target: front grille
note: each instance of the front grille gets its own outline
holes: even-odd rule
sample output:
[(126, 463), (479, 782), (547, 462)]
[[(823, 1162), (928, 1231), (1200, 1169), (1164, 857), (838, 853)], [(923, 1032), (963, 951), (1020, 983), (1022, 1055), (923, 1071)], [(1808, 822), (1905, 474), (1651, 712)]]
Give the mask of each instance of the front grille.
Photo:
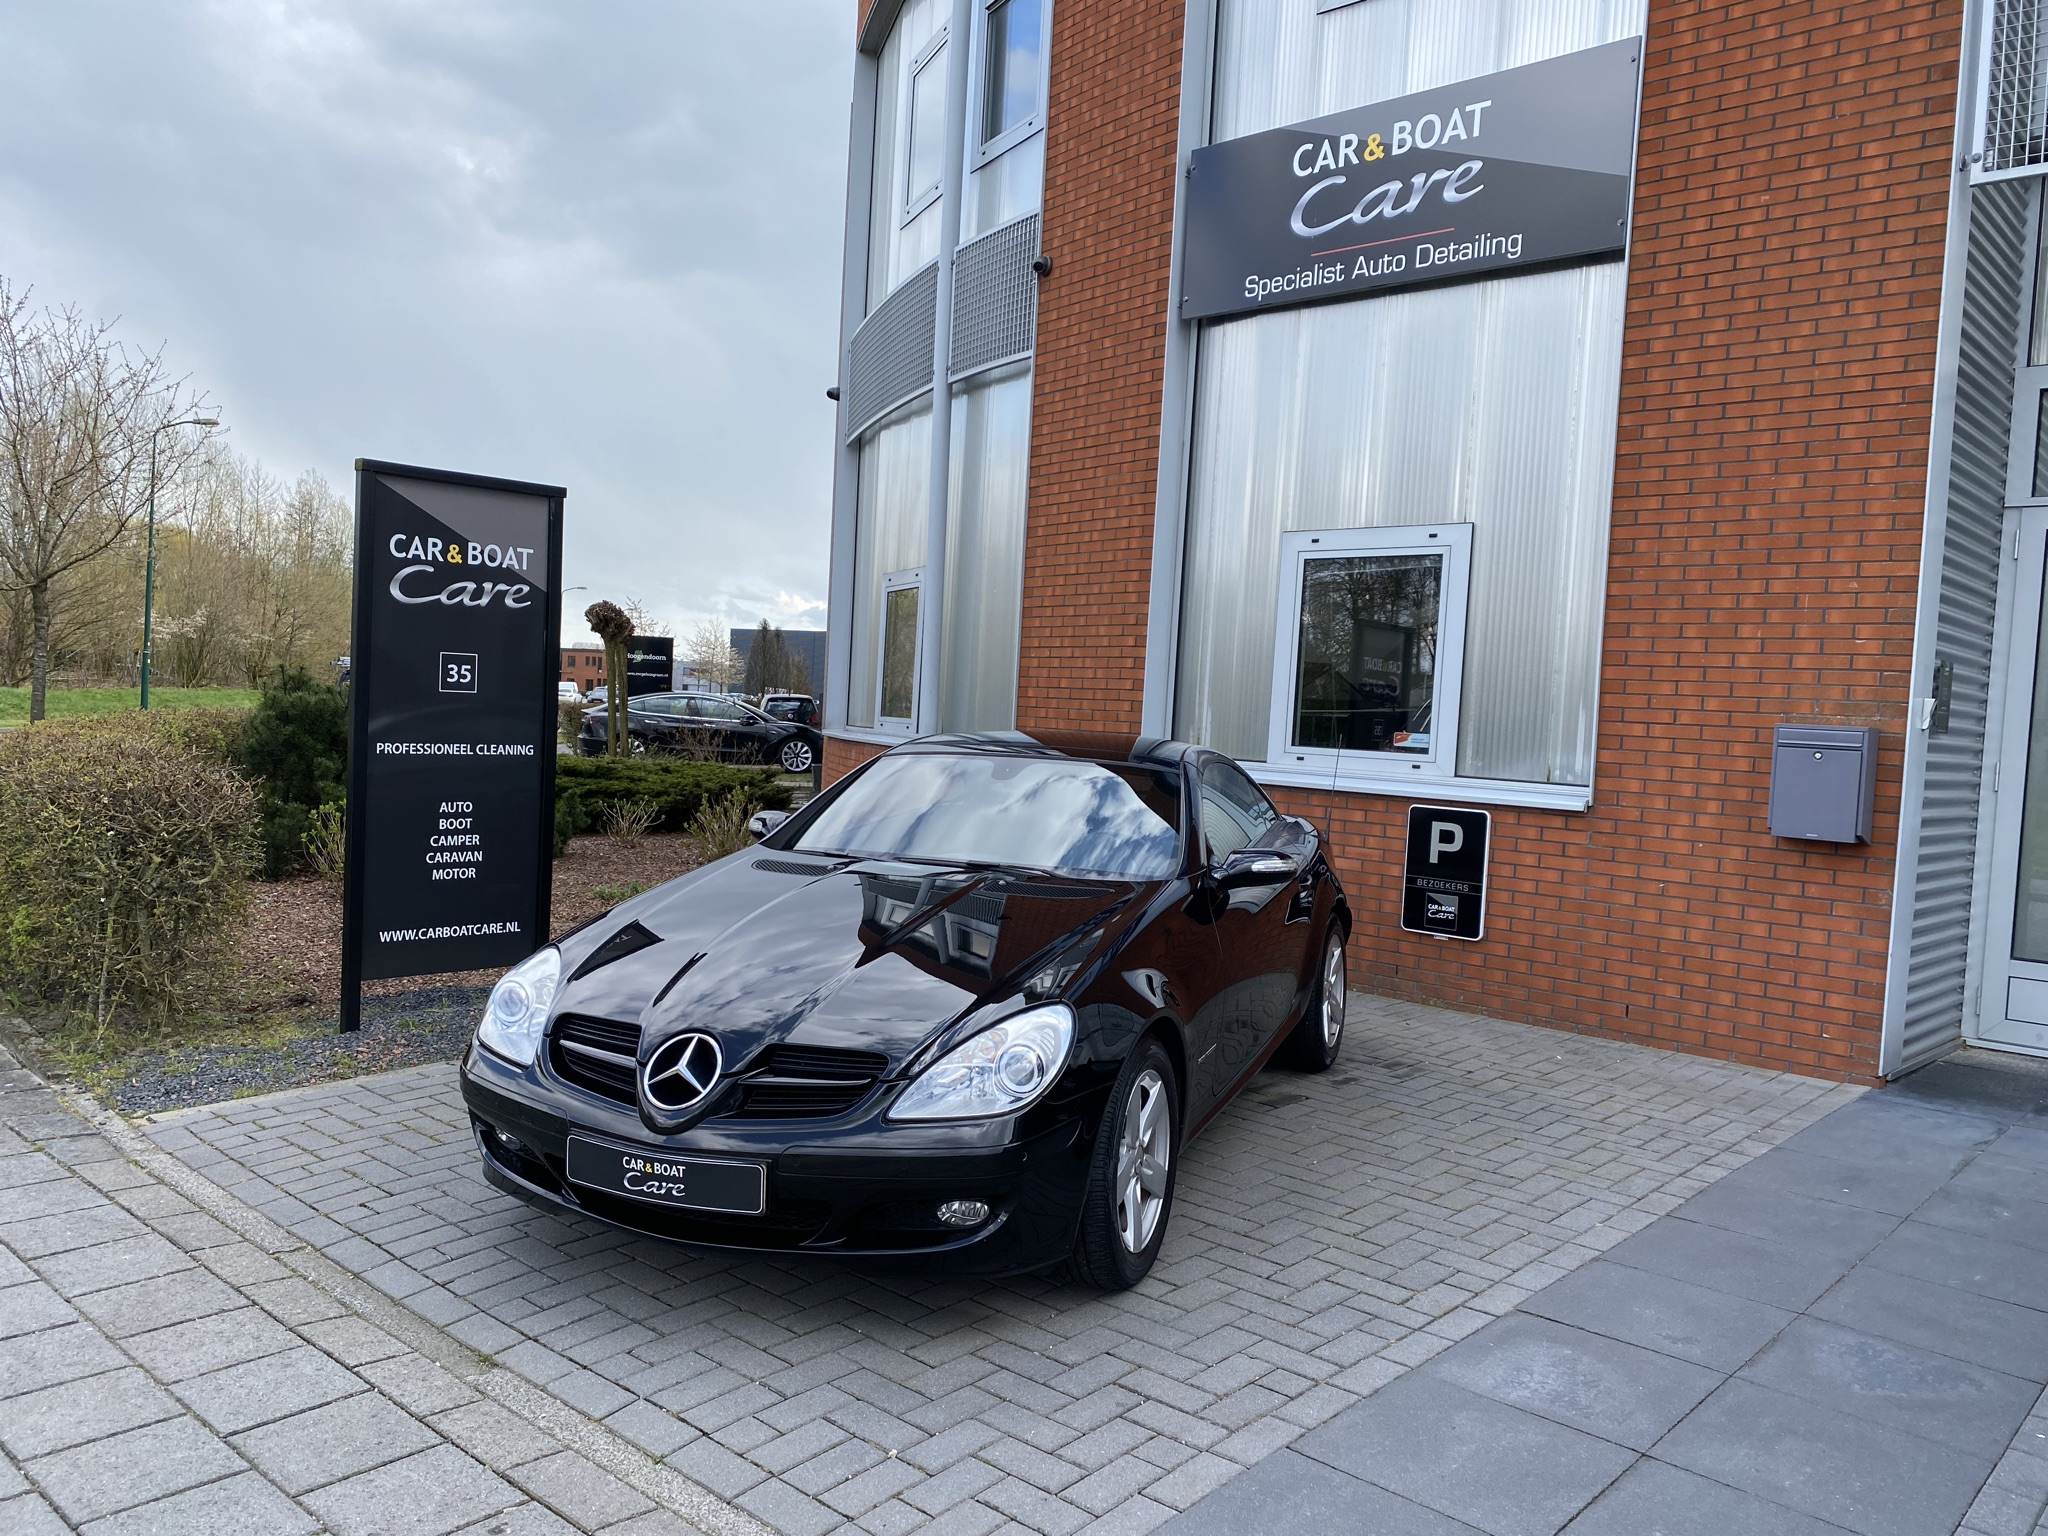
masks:
[(553, 1069), (564, 1081), (627, 1106), (636, 1103), (637, 1056), (641, 1035), (637, 1025), (579, 1015), (565, 1015), (555, 1026), (551, 1042)]
[(828, 1118), (850, 1111), (866, 1098), (887, 1066), (887, 1058), (879, 1053), (817, 1047), (779, 1045), (764, 1053), (738, 1082), (738, 1098), (717, 1117), (723, 1119), (805, 1119)]
[(871, 1080), (887, 1069), (887, 1057), (879, 1053), (830, 1048), (785, 1045), (774, 1046), (760, 1058), (751, 1070), (778, 1076), (818, 1078)]

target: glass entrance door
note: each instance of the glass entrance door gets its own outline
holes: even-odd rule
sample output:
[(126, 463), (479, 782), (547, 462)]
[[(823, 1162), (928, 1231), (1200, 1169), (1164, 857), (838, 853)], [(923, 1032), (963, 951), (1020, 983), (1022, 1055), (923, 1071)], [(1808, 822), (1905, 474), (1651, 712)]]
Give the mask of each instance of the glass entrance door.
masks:
[(2048, 603), (2048, 507), (2009, 509), (2014, 525), (2010, 601), (2003, 606), (2010, 615), (2003, 698), (1992, 703), (2002, 714), (1999, 752), (1990, 765), (1993, 841), (1986, 932), (1986, 962), (1973, 1033), (1982, 1043), (2048, 1054)]

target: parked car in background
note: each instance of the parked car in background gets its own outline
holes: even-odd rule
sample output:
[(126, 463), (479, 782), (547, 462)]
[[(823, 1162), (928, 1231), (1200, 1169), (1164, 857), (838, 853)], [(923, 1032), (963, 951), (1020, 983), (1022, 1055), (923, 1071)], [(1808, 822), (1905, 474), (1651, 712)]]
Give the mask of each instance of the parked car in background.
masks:
[(817, 728), (821, 726), (821, 715), (816, 698), (807, 694), (787, 693), (767, 693), (759, 701), (757, 707), (773, 718)]
[[(807, 773), (815, 766), (823, 742), (815, 728), (775, 719), (733, 698), (700, 694), (664, 693), (630, 698), (627, 705), (627, 732), (633, 752), (668, 752), (777, 765), (789, 773)], [(601, 755), (605, 749), (606, 725), (602, 707), (586, 711), (578, 745), (585, 755)]]
[(582, 702), (584, 697), (572, 681), (562, 680), (558, 682), (558, 699), (562, 702)]
[[(846, 776), (792, 817), (763, 813), (764, 841), (638, 896), (513, 968), (496, 986), (460, 1075), (487, 1179), (536, 1205), (663, 1238), (719, 1248), (846, 1256), (925, 1271), (1016, 1272), (1064, 1263), (1072, 1277), (1110, 1291), (1137, 1284), (1151, 1267), (1168, 1225), (1183, 1146), (1272, 1060), (1312, 1073), (1329, 1069), (1342, 1047), (1350, 911), (1315, 826), (1281, 814), (1234, 762), (1198, 745), (1009, 736), (935, 737), (901, 746)], [(1319, 1177), (1293, 1144), (1251, 1125), (1208, 1177), (1295, 1167), (1305, 1190)]]

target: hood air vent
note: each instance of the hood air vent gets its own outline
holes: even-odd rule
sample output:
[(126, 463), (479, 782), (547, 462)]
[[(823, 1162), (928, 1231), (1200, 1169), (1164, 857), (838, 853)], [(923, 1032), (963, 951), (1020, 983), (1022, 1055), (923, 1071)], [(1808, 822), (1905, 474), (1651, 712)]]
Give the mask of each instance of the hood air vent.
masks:
[(763, 857), (752, 860), (752, 866), (755, 870), (770, 873), (810, 877), (824, 876), (833, 873), (835, 866), (828, 864), (819, 864), (783, 859)]
[(658, 935), (636, 921), (629, 922), (597, 946), (572, 973), (570, 981), (578, 980), (615, 961), (663, 942)]

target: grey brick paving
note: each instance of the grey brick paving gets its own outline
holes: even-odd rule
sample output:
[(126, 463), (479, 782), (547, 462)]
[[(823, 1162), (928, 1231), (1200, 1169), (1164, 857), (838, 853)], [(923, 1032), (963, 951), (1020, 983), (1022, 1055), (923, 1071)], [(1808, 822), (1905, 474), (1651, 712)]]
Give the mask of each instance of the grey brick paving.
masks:
[[(498, 1405), (281, 1261), (298, 1242), (267, 1252), (216, 1217), (224, 1212), (260, 1224), (223, 1197), (211, 1214), (131, 1160), (0, 1051), (0, 1250), (0, 1530), (12, 1536), (71, 1531), (91, 1536), (451, 1536), (524, 1536), (635, 1529), (650, 1536), (699, 1530), (608, 1467), (630, 1471), (630, 1446), (546, 1404), (570, 1440), (597, 1445), (606, 1465)], [(719, 1527), (738, 1536), (760, 1528), (735, 1510)]]
[[(2048, 1528), (2048, 1299), (2048, 1065), (1965, 1056), (1842, 1108), (1355, 1406), (1240, 1477), (1225, 1480), (1168, 1527), (1169, 1536), (1328, 1529), (1564, 1536), (1819, 1536), (1846, 1530), (1876, 1536), (2029, 1536)], [(1963, 1233), (2003, 1246), (1957, 1248)]]
[[(423, 1068), (164, 1117), (148, 1133), (185, 1164), (514, 1373), (619, 1431), (687, 1477), (787, 1532), (1144, 1531), (1164, 1522), (1628, 1237), (1857, 1094), (1854, 1089), (1411, 1005), (1354, 997), (1346, 1059), (1321, 1079), (1268, 1074), (1185, 1154), (1172, 1230), (1156, 1271), (1139, 1291), (1106, 1299), (1029, 1277), (981, 1283), (913, 1275), (876, 1280), (818, 1261), (695, 1254), (526, 1207), (484, 1185), (451, 1069)], [(466, 1410), (420, 1398), (401, 1372), (363, 1363), (357, 1373), (437, 1425)]]

